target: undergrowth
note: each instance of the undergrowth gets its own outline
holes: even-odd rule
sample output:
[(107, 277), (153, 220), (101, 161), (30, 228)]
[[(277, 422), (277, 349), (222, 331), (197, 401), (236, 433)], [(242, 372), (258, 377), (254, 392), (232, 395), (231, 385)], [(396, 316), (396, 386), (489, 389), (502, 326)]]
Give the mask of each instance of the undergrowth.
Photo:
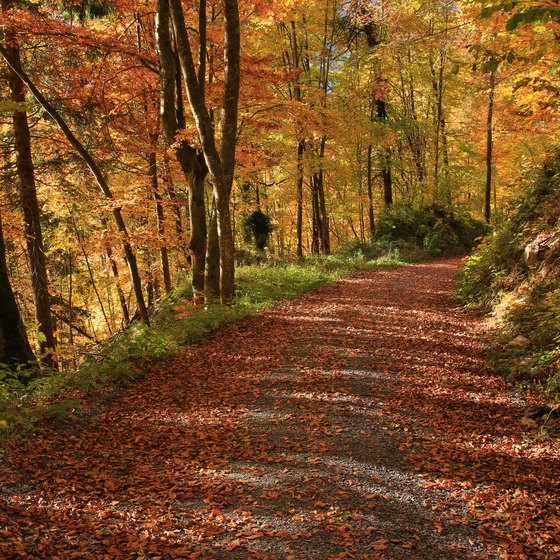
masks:
[(482, 222), (469, 215), (450, 210), (437, 204), (427, 204), (418, 206), (402, 203), (397, 203), (385, 209), (378, 219), (375, 240), (379, 243), (391, 243), (406, 244), (429, 257), (434, 257), (446, 255), (463, 254), (472, 250), (481, 238), (489, 232), (488, 227)]
[[(560, 401), (560, 267), (560, 151), (550, 155), (541, 168), (526, 177), (519, 195), (512, 203), (504, 219), (490, 236), (483, 241), (471, 257), (466, 260), (462, 273), (459, 294), (464, 302), (491, 311), (490, 327), (493, 334), (491, 356), (498, 371), (518, 385), (535, 388), (551, 401)], [(531, 243), (542, 243), (537, 262), (528, 266), (524, 259), (524, 249)]]
[(187, 280), (159, 303), (152, 313), (150, 328), (137, 323), (98, 346), (89, 348), (78, 371), (61, 373), (45, 371), (41, 377), (28, 381), (24, 367), (15, 376), (8, 368), (0, 369), (0, 439), (5, 441), (29, 434), (48, 418), (56, 416), (66, 419), (74, 414), (84, 396), (102, 392), (111, 384), (126, 384), (140, 377), (146, 365), (171, 357), (185, 345), (196, 342), (215, 330), (228, 327), (238, 320), (253, 315), (279, 301), (292, 298), (318, 287), (345, 274), (378, 266), (405, 264), (398, 248), (380, 244), (374, 247), (363, 244), (354, 244), (333, 255), (283, 263), (240, 266), (236, 272), (237, 299), (231, 306), (212, 306), (205, 309), (192, 306), (192, 291)]

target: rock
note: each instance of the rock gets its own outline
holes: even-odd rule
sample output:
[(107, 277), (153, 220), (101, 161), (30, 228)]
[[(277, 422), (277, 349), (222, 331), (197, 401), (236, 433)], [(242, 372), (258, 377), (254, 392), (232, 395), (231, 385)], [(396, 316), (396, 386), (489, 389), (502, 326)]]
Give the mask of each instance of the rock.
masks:
[(531, 341), (526, 337), (522, 335), (519, 335), (510, 342), (509, 345), (515, 347), (522, 348), (526, 348), (530, 346), (531, 345)]
[(556, 232), (550, 235), (541, 234), (525, 247), (523, 257), (525, 264), (530, 268), (534, 266), (545, 259), (548, 254), (555, 254), (560, 247), (560, 232)]
[(523, 258), (525, 263), (528, 267), (532, 267), (536, 265), (539, 261), (539, 254), (541, 250), (541, 242), (539, 238), (537, 238), (527, 245), (524, 250)]

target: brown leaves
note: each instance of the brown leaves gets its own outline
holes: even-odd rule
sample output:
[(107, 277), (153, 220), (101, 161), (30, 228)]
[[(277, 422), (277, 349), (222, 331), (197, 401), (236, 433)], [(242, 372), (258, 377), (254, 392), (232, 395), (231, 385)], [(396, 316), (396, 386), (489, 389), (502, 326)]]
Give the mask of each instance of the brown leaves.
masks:
[[(27, 449), (13, 450), (0, 466), (0, 477), (8, 483), (0, 499), (0, 556), (79, 558), (176, 558), (302, 559), (311, 546), (326, 559), (428, 558), (434, 549), (442, 560), (480, 550), (480, 540), (509, 558), (543, 558), (558, 556), (558, 455), (551, 442), (529, 437), (514, 419), (519, 411), (498, 379), (486, 375), (480, 342), (468, 330), (477, 323), (439, 293), (450, 289), (457, 261), (441, 261), (405, 269), (388, 269), (358, 275), (291, 302), (189, 348), (173, 361), (158, 363), (137, 386), (131, 387), (104, 409), (76, 439), (50, 433)], [(397, 436), (435, 497), (418, 488), (418, 479), (402, 461), (390, 435)], [(413, 286), (404, 296), (394, 287), (408, 282)], [(481, 531), (468, 531), (468, 523)]]

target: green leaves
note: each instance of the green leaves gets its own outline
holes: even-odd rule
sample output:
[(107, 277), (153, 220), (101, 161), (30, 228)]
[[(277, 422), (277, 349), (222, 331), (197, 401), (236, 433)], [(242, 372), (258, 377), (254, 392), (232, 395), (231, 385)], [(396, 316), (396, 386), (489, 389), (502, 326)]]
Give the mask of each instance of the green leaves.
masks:
[(493, 58), (483, 63), (481, 68), (483, 72), (488, 73), (496, 72), (499, 66), (499, 62), (497, 59)]
[[(560, 8), (548, 6), (533, 6), (519, 9), (507, 20), (505, 27), (506, 31), (513, 31), (521, 25), (532, 24), (545, 24), (560, 19)], [(483, 8), (480, 13), (480, 18), (492, 18), (497, 12), (506, 13), (513, 12), (521, 4), (518, 2), (507, 2)]]
[(508, 21), (506, 25), (506, 31), (514, 31), (519, 25), (530, 24), (549, 23), (549, 22), (560, 18), (560, 8), (548, 7), (532, 7), (524, 10), (513, 15)]

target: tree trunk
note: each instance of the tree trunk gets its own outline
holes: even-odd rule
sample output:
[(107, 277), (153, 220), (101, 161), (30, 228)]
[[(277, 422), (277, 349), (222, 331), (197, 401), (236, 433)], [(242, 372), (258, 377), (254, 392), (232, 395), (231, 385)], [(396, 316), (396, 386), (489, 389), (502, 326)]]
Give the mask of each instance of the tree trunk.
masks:
[(441, 123), (442, 148), (443, 158), (444, 180), (444, 188), (445, 202), (448, 207), (451, 208), (453, 204), (451, 187), (449, 179), (449, 155), (448, 138), (446, 125), (446, 121), (444, 116), (442, 116)]
[(297, 146), (297, 222), (296, 226), (297, 234), (297, 257), (303, 257), (303, 184), (304, 180), (303, 157), (305, 149), (305, 143), (303, 140), (299, 140)]
[[(37, 195), (34, 167), (32, 157), (31, 140), (26, 109), (22, 105), (20, 109), (14, 111), (12, 115), (17, 161), (17, 169), (21, 207), (23, 212), (25, 237), (30, 268), (37, 324), (42, 335), (39, 339), (39, 345), (41, 353), (41, 361), (51, 367), (56, 367), (56, 360), (53, 355), (56, 345), (50, 303), (50, 297), (40, 218), (40, 211)], [(25, 104), (25, 86), (16, 69), (21, 67), (20, 50), (13, 32), (9, 31), (6, 35), (6, 49), (17, 68), (8, 68), (9, 81), (12, 102)], [(2, 0), (2, 8), (4, 12), (13, 11), (13, 0)]]
[(235, 268), (233, 235), (232, 233), (229, 201), (229, 197), (225, 198), (217, 198), (216, 202), (218, 229), (220, 260), (220, 299), (222, 304), (230, 304), (235, 297), (235, 287), (234, 274)]
[(370, 236), (370, 240), (372, 240), (374, 236), (375, 232), (374, 209), (373, 202), (373, 187), (372, 164), (372, 146), (370, 143), (368, 146), (367, 163), (367, 183), (368, 205), (369, 230)]
[(205, 305), (209, 305), (220, 302), (220, 255), (216, 203), (213, 198), (208, 230), (208, 238), (206, 256), (206, 270), (204, 290)]
[[(322, 253), (327, 255), (330, 254), (330, 243), (329, 218), (326, 207), (325, 195), (324, 172), (323, 165), (327, 136), (322, 135), (319, 154), (320, 168), (318, 174), (318, 182), (317, 186), (319, 201), (319, 205), (321, 220), (321, 227), (320, 232), (322, 249)], [(325, 96), (326, 94), (326, 88), (325, 90)]]
[(109, 260), (112, 272), (115, 279), (117, 292), (121, 309), (123, 313), (123, 319), (126, 326), (130, 323), (130, 317), (125, 295), (120, 284), (118, 267), (116, 262), (112, 255), (112, 251), (111, 247), (107, 246), (106, 249), (107, 256)]
[(196, 161), (191, 163), (191, 171), (189, 175), (189, 186), (190, 188), (189, 205), (191, 232), (189, 247), (191, 258), (192, 284), (194, 304), (198, 304), (204, 302), (205, 282), (205, 263), (207, 247), (207, 235), (206, 214), (205, 195), (204, 197), (206, 169), (202, 167), (203, 163), (198, 155)]
[(491, 220), (491, 208), (492, 186), (493, 143), (493, 118), (494, 108), (496, 71), (492, 70), (490, 74), (490, 90), (487, 119), (487, 139), (486, 162), (486, 179), (485, 188), (484, 209), (485, 221), (489, 224)]
[[(168, 0), (158, 0), (157, 35), (157, 44), (160, 61), (160, 84), (161, 94), (160, 98), (163, 132), (168, 145), (175, 145), (175, 157), (180, 165), (189, 187), (189, 206), (191, 233), (189, 248), (191, 259), (193, 300), (195, 304), (203, 303), (205, 290), (205, 273), (207, 242), (206, 211), (204, 193), (204, 184), (208, 169), (201, 154), (184, 140), (176, 143), (175, 138), (180, 126), (184, 126), (184, 119), (182, 103), (181, 80), (177, 72), (180, 68), (177, 62), (177, 54), (173, 51), (169, 29), (170, 16)], [(203, 96), (203, 85), (199, 89), (199, 95)]]
[(217, 206), (220, 255), (220, 278), (221, 302), (227, 304), (234, 299), (234, 245), (229, 204), (234, 175), (237, 134), (237, 126), (240, 74), (240, 30), (238, 5), (236, 0), (223, 0), (224, 36), (224, 66), (223, 99), (220, 123), (221, 132), (219, 146), (216, 140), (214, 124), (203, 93), (195, 65), (182, 7), (180, 0), (168, 0), (176, 41), (179, 59), (191, 111), (197, 130), (203, 154), (213, 187)]
[[(385, 147), (381, 156), (381, 169), (384, 191), (384, 198), (385, 206), (391, 206), (393, 203), (392, 176), (391, 150), (389, 147)], [(375, 101), (377, 112), (377, 117), (381, 122), (386, 123), (388, 115), (385, 101), (379, 99)]]
[(440, 192), (439, 172), (440, 158), (440, 139), (442, 127), (443, 115), (443, 83), (444, 61), (444, 54), (440, 52), (439, 70), (436, 77), (436, 69), (434, 63), (431, 61), (432, 84), (436, 99), (436, 109), (435, 122), (436, 126), (434, 148), (434, 181), (433, 202), (438, 201)]
[(329, 219), (326, 208), (324, 182), (324, 173), (323, 169), (320, 169), (317, 175), (317, 190), (319, 206), (320, 224), (320, 230), (321, 252), (326, 255), (330, 254)]
[(148, 170), (150, 181), (151, 191), (151, 195), (154, 199), (156, 203), (156, 219), (160, 257), (160, 261), (165, 291), (168, 293), (172, 290), (168, 251), (165, 238), (165, 228), (164, 211), (162, 203), (162, 198), (159, 191), (157, 172), (157, 156), (155, 151), (151, 151), (148, 156)]
[(319, 255), (321, 246), (320, 244), (322, 227), (318, 186), (318, 178), (317, 173), (314, 173), (311, 178), (312, 204), (312, 244), (311, 251), (313, 255)]
[(0, 364), (5, 364), (15, 371), (18, 365), (25, 364), (36, 361), (35, 357), (28, 341), (20, 314), (11, 285), (9, 281), (5, 247), (2, 228), (1, 215), (0, 218)]

